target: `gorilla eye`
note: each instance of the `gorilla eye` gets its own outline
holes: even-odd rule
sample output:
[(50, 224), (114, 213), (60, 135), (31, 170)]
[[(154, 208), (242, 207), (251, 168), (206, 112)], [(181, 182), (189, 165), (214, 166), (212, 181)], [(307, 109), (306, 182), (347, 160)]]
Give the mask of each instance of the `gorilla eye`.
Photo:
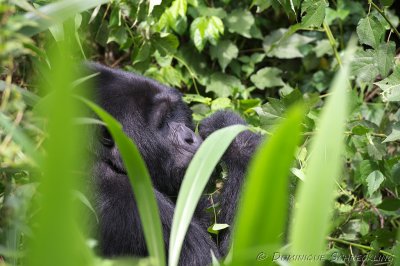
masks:
[(157, 128), (162, 128), (166, 123), (170, 117), (171, 115), (172, 110), (170, 108), (169, 104), (166, 102), (161, 102), (163, 103), (159, 103), (159, 104), (155, 109), (152, 116), (148, 118), (151, 120), (149, 122), (154, 124)]
[(114, 142), (110, 133), (107, 129), (106, 127), (101, 127), (100, 134), (100, 142), (107, 147), (112, 147), (114, 144)]

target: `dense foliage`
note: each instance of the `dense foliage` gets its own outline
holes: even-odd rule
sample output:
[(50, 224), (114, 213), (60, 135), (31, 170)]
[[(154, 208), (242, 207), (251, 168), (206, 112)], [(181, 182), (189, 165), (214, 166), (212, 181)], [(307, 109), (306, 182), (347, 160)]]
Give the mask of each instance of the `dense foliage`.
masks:
[[(52, 64), (48, 51), (54, 44), (51, 39), (61, 43), (67, 34), (72, 32), (72, 40), (80, 49), (72, 56), (77, 60), (92, 60), (142, 74), (179, 89), (184, 93), (184, 99), (191, 107), (196, 122), (218, 110), (229, 109), (237, 111), (252, 125), (253, 129), (268, 136), (294, 103), (301, 102), (306, 106), (306, 115), (302, 125), (303, 139), (296, 153), (296, 160), (291, 169), (292, 188), (307, 179), (306, 172), (310, 155), (309, 140), (318, 131), (315, 127), (335, 73), (342, 67), (344, 50), (352, 37), (357, 38), (358, 44), (351, 67), (349, 115), (346, 122), (345, 139), (344, 166), (336, 184), (334, 209), (326, 253), (327, 263), (354, 265), (362, 262), (349, 258), (358, 254), (385, 255), (391, 258), (399, 244), (395, 238), (400, 226), (400, 62), (399, 3), (392, 0), (369, 1), (323, 0), (251, 0), (242, 1), (220, 0), (178, 0), (150, 1), (128, 0), (114, 1), (73, 15), (68, 24), (56, 22), (46, 26), (43, 21), (32, 19), (32, 10), (48, 4), (47, 1), (0, 0), (0, 92), (0, 266), (4, 256), (11, 265), (17, 264), (25, 249), (24, 237), (31, 234), (29, 221), (36, 211), (29, 211), (29, 202), (36, 197), (38, 182), (33, 177), (41, 174), (30, 151), (42, 149), (42, 144), (47, 137), (45, 123), (32, 112), (32, 108), (47, 92), (38, 89), (37, 80), (48, 79), (46, 68)], [(35, 21), (43, 26), (35, 32)], [(362, 257), (366, 264), (375, 263)], [(35, 146), (29, 150), (22, 144)], [(268, 209), (269, 203), (265, 202), (263, 208)]]

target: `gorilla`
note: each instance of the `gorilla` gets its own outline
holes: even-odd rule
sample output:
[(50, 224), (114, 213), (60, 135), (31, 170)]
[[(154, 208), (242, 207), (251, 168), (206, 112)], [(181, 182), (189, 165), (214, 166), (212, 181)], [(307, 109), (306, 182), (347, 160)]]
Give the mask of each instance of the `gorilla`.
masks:
[[(136, 144), (148, 168), (152, 181), (161, 219), (165, 247), (168, 251), (169, 238), (176, 198), (185, 172), (192, 157), (204, 139), (218, 129), (236, 124), (247, 124), (239, 116), (231, 112), (221, 111), (203, 120), (199, 127), (199, 136), (195, 134), (191, 110), (181, 99), (182, 95), (179, 91), (160, 84), (153, 80), (131, 73), (109, 68), (96, 63), (89, 63), (88, 67), (91, 72), (98, 73), (95, 79), (93, 96), (95, 101), (121, 123), (124, 131)], [(126, 171), (117, 148), (105, 127), (100, 127), (92, 141), (91, 149), (94, 154), (91, 173), (95, 188), (94, 205), (99, 217), (98, 239), (100, 252), (104, 257), (127, 256), (147, 256), (148, 254), (139, 216), (134, 197)], [(249, 131), (245, 131), (237, 136), (223, 156), (222, 161), (227, 165), (228, 177), (224, 184), (219, 197), (220, 211), (217, 218), (218, 223), (232, 224), (244, 175), (249, 161), (262, 137)], [(207, 231), (210, 221), (210, 216), (205, 210), (209, 201), (204, 197), (199, 204), (187, 232), (181, 252), (180, 265), (207, 265), (211, 263), (211, 251), (219, 258), (225, 255), (229, 248), (230, 230), (226, 229), (220, 233), (218, 241), (214, 240)]]

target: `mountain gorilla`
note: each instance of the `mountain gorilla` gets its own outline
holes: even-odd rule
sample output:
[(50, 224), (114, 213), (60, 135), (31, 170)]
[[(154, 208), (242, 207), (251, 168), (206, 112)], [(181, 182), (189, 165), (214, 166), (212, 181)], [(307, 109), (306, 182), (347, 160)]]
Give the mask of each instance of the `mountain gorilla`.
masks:
[[(186, 168), (202, 141), (216, 130), (234, 124), (246, 124), (239, 116), (230, 112), (218, 112), (202, 122), (199, 130), (201, 138), (195, 134), (190, 110), (181, 99), (181, 93), (174, 89), (162, 85), (150, 79), (130, 73), (113, 69), (91, 62), (88, 67), (92, 72), (96, 72), (94, 98), (101, 106), (121, 123), (126, 134), (134, 140), (149, 170), (154, 187), (154, 191), (159, 208), (165, 245), (167, 250), (175, 204), (172, 198), (177, 196)], [(94, 140), (94, 161), (92, 171), (96, 188), (95, 197), (95, 206), (100, 218), (99, 227), (100, 252), (106, 257), (131, 255), (144, 256), (148, 255), (137, 208), (128, 177), (117, 148), (107, 130), (103, 126)], [(220, 201), (221, 210), (217, 218), (219, 223), (232, 224), (242, 180), (249, 160), (260, 140), (260, 136), (249, 131), (240, 134), (234, 141), (223, 157), (228, 169), (228, 177), (221, 192)], [(180, 265), (206, 265), (211, 263), (210, 249), (218, 257), (226, 255), (229, 245), (229, 229), (221, 233), (218, 245), (207, 231), (209, 216), (205, 211), (207, 199), (202, 199), (190, 224), (181, 252)]]

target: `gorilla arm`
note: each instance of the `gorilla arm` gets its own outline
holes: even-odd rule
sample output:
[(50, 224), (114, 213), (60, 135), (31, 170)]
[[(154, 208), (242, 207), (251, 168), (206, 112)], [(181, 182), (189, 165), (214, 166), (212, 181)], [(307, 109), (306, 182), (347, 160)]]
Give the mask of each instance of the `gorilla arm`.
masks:
[[(262, 139), (261, 136), (250, 131), (246, 131), (241, 133), (237, 136), (223, 156), (222, 161), (226, 164), (228, 172), (228, 176), (223, 186), (220, 197), (220, 203), (221, 209), (218, 218), (218, 222), (221, 223), (233, 224), (243, 180), (245, 174), (250, 160)], [(207, 137), (216, 130), (232, 125), (239, 124), (247, 125), (245, 121), (237, 115), (231, 112), (222, 111), (214, 114), (208, 118), (204, 119), (200, 125), (199, 133), (204, 140)], [(230, 246), (230, 229), (220, 231), (219, 238), (221, 255), (226, 255)]]

